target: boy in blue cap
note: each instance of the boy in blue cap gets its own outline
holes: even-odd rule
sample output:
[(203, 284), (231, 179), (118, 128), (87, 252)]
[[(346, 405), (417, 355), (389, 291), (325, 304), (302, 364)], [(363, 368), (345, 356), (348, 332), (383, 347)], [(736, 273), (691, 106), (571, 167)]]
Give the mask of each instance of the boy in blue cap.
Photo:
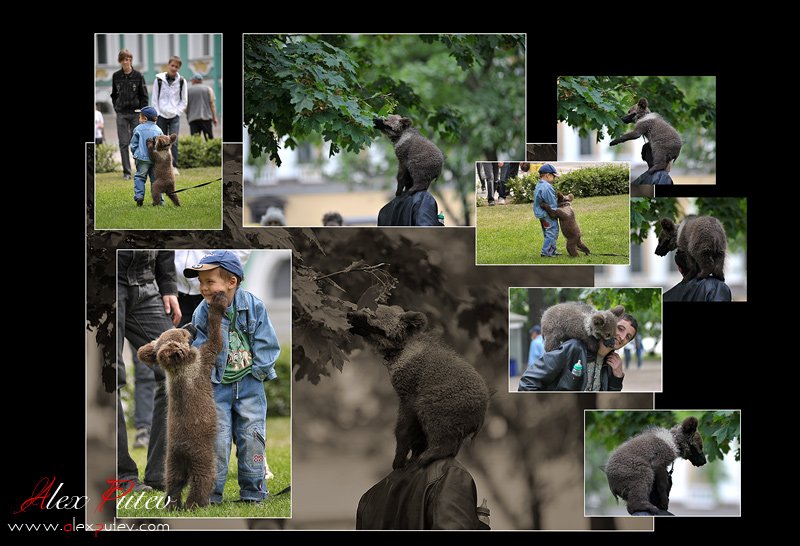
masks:
[(263, 302), (252, 294), (240, 288), (244, 273), (238, 257), (230, 251), (215, 251), (203, 257), (197, 265), (184, 269), (184, 276), (188, 278), (199, 277), (201, 294), (204, 299), (193, 313), (192, 321), (198, 331), (193, 346), (200, 346), (207, 341), (208, 303), (216, 292), (224, 292), (229, 304), (222, 322), (223, 348), (219, 355), (211, 377), (213, 393), (217, 409), (219, 428), (216, 445), (217, 462), (215, 487), (210, 499), (211, 503), (222, 503), (229, 462), (232, 438), (237, 447), (238, 475), (241, 502), (258, 503), (268, 496), (266, 482), (265, 437), (267, 402), (263, 382), (277, 378), (274, 366), (280, 352), (278, 341)]
[(535, 217), (539, 219), (541, 225), (543, 236), (543, 244), (541, 252), (541, 257), (550, 257), (560, 255), (556, 250), (556, 242), (559, 234), (558, 219), (551, 219), (548, 214), (541, 206), (542, 203), (547, 203), (554, 212), (557, 208), (557, 202), (555, 190), (551, 184), (557, 176), (556, 169), (551, 165), (546, 163), (540, 167), (539, 172), (540, 177), (534, 191), (533, 209)]
[(151, 186), (155, 183), (154, 170), (154, 162), (150, 159), (146, 143), (148, 139), (163, 135), (162, 130), (155, 124), (158, 117), (156, 109), (151, 106), (146, 106), (140, 109), (135, 110), (139, 115), (139, 123), (134, 130), (130, 145), (136, 165), (136, 172), (134, 176), (134, 196), (137, 206), (142, 206), (144, 198), (145, 183), (149, 175)]

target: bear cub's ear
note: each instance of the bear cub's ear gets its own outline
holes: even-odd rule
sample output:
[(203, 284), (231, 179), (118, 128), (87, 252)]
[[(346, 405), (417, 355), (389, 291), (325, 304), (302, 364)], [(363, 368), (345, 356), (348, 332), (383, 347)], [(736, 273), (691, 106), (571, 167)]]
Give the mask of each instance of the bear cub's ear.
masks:
[(170, 143), (174, 143), (175, 142), (177, 138), (177, 134), (171, 134), (169, 135)]
[(686, 435), (690, 435), (694, 433), (698, 426), (698, 421), (696, 417), (692, 416), (688, 417), (682, 422), (681, 427), (683, 431)]
[(620, 305), (618, 305), (611, 309), (611, 313), (617, 317), (621, 317), (624, 313), (625, 311), (624, 306)]
[(667, 218), (662, 218), (660, 222), (663, 229), (671, 231), (675, 229), (675, 225), (673, 221), (671, 219)]
[(157, 352), (156, 351), (156, 340), (149, 343), (140, 347), (137, 353), (139, 360), (147, 364), (154, 364), (156, 361)]
[(401, 315), (401, 320), (406, 326), (409, 331), (412, 331), (424, 329), (427, 325), (427, 318), (425, 314), (418, 312), (406, 312)]

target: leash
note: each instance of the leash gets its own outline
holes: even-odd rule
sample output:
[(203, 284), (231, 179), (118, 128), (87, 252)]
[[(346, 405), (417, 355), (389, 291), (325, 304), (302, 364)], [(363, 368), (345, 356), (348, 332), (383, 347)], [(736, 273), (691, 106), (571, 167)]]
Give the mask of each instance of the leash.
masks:
[(590, 256), (594, 255), (595, 256), (613, 256), (628, 257), (628, 255), (609, 253), (593, 253), (593, 252), (589, 254)]
[(208, 185), (217, 181), (223, 180), (221, 176), (219, 178), (187, 188), (185, 188), (171, 192), (167, 192), (168, 195), (170, 195), (178, 193), (192, 189), (197, 188)]

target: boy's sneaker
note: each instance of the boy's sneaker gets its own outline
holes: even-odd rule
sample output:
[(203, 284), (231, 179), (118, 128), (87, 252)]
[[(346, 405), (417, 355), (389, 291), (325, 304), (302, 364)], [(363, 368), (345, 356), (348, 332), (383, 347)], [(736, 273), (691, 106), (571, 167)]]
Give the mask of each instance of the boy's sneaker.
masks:
[(137, 207), (141, 207), (143, 204), (143, 199), (136, 199), (136, 205)]
[(147, 448), (149, 443), (150, 433), (149, 429), (145, 428), (138, 428), (136, 436), (133, 446), (135, 448)]
[(506, 203), (504, 198), (499, 198), (497, 202), (498, 202), (499, 205), (505, 205)]

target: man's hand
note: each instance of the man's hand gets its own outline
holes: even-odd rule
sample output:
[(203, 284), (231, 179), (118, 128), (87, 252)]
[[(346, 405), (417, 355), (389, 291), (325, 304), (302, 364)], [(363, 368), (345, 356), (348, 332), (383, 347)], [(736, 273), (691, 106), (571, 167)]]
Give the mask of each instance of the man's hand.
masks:
[(608, 364), (614, 376), (620, 378), (624, 377), (623, 363), (621, 357), (616, 352), (612, 352), (608, 354), (605, 360), (606, 364)]
[(172, 316), (172, 322), (174, 326), (177, 326), (180, 322), (182, 315), (178, 301), (177, 296), (173, 295), (166, 295), (162, 297), (166, 314)]

